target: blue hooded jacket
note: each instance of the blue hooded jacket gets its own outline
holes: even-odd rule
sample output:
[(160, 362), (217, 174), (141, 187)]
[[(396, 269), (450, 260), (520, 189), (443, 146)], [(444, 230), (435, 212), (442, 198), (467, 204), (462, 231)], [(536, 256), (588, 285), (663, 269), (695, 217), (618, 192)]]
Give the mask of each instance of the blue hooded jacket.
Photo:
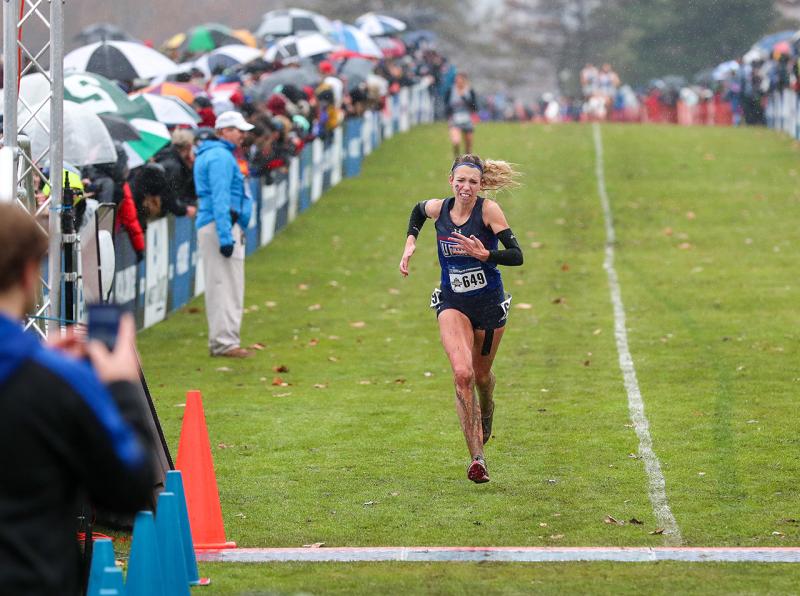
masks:
[(253, 205), (252, 199), (245, 193), (244, 178), (234, 155), (235, 145), (225, 140), (217, 139), (210, 139), (200, 144), (194, 166), (194, 177), (196, 190), (199, 201), (195, 226), (199, 229), (215, 221), (220, 246), (233, 246), (231, 211), (237, 213), (239, 225), (245, 230), (249, 224)]

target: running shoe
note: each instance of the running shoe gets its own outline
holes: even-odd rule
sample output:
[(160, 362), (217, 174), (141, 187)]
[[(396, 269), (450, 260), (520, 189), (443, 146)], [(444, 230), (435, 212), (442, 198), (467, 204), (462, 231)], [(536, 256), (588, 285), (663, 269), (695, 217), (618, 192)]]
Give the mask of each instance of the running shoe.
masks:
[(494, 401), (492, 404), (492, 410), (487, 417), (481, 417), (483, 437), (483, 444), (487, 443), (491, 437), (493, 418), (495, 407)]
[(474, 456), (473, 460), (468, 470), (468, 478), (475, 483), (484, 483), (489, 481), (488, 470), (483, 456)]

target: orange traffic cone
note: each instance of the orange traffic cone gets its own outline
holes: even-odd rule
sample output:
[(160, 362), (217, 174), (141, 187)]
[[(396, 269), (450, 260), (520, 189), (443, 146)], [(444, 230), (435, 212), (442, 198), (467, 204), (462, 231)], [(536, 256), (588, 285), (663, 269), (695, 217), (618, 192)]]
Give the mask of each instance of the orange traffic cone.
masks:
[(236, 548), (235, 542), (226, 541), (219, 496), (200, 391), (188, 391), (178, 450), (176, 468), (182, 471), (191, 532), (195, 550)]

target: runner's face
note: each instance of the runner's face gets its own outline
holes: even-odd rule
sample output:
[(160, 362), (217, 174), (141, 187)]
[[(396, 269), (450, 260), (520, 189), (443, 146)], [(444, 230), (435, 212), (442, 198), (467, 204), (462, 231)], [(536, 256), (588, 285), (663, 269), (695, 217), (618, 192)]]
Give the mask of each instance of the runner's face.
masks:
[(468, 203), (476, 200), (478, 193), (480, 189), (481, 177), (480, 171), (476, 168), (462, 165), (456, 168), (450, 176), (450, 183), (457, 201)]

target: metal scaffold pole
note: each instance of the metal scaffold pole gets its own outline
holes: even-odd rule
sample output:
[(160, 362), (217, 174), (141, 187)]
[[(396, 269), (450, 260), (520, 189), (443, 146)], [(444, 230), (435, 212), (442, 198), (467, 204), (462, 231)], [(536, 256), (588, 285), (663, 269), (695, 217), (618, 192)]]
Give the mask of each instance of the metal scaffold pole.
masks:
[[(38, 221), (46, 216), (49, 236), (48, 273), (47, 280), (43, 283), (46, 293), (26, 324), (42, 333), (59, 334), (62, 321), (74, 319), (74, 314), (62, 311), (62, 284), (65, 280), (62, 265), (62, 250), (64, 243), (61, 218), (63, 203), (63, 65), (64, 47), (63, 30), (64, 0), (3, 0), (3, 57), (4, 63), (3, 86), (3, 105), (4, 109), (2, 145), (10, 150), (13, 157), (10, 179), (0, 181), (21, 207), (27, 209)], [(21, 77), (38, 72), (42, 74), (49, 88), (43, 99), (29, 102), (19, 94)], [(30, 139), (21, 133), (37, 127), (47, 135), (49, 143), (39, 155), (34, 154)], [(44, 27), (47, 31), (47, 41), (35, 48), (25, 41), (24, 31), (31, 26)], [(49, 198), (39, 205), (34, 196), (33, 177), (35, 173), (50, 185), (51, 192)], [(66, 250), (71, 250), (72, 260), (75, 261), (74, 245), (75, 238), (67, 238)], [(44, 176), (45, 165), (49, 167), (50, 177)], [(66, 276), (74, 287), (74, 274)], [(49, 110), (49, 119), (42, 114)], [(49, 57), (49, 66), (44, 60)]]

